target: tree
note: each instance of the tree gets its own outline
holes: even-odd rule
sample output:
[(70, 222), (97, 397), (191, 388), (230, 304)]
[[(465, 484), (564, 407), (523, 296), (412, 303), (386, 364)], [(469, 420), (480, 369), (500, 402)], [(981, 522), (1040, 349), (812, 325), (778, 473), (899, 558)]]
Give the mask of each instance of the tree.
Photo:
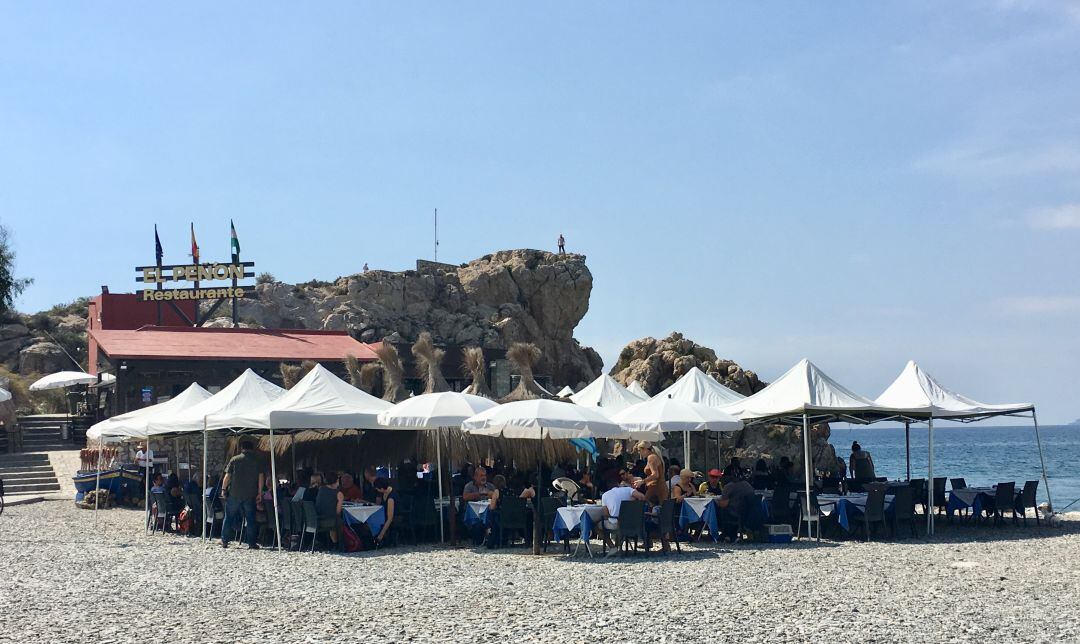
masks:
[(11, 246), (9, 230), (0, 223), (0, 314), (5, 314), (14, 308), (14, 300), (34, 281), (29, 278), (19, 278), (14, 275), (15, 259), (15, 253)]

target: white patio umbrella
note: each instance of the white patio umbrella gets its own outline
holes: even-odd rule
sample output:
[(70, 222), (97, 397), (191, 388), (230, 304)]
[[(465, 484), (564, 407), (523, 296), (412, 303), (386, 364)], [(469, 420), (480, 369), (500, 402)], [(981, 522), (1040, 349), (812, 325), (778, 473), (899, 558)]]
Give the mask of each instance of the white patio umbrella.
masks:
[(83, 372), (73, 371), (62, 371), (42, 377), (29, 386), (30, 391), (39, 391), (64, 388), (72, 386), (95, 384), (97, 381), (97, 376)]
[(655, 441), (665, 433), (684, 432), (684, 466), (689, 467), (690, 459), (688, 433), (703, 431), (726, 432), (742, 430), (743, 423), (732, 415), (702, 403), (688, 402), (660, 395), (658, 397), (634, 405), (613, 416), (612, 420), (631, 433), (631, 437)]
[[(462, 432), (480, 435), (527, 439), (628, 438), (628, 432), (592, 409), (574, 404), (545, 399), (535, 399), (508, 403), (487, 410), (462, 422), (461, 426)], [(534, 521), (533, 544), (533, 554), (540, 554), (539, 517)], [(542, 488), (541, 471), (538, 461), (537, 486), (537, 500), (533, 507), (539, 507), (539, 495)]]
[(440, 392), (415, 396), (399, 403), (378, 415), (378, 423), (389, 429), (432, 430), (436, 432), (436, 452), (438, 485), (440, 498), (440, 540), (444, 540), (443, 511), (442, 497), (443, 489), (441, 461), (441, 428), (459, 428), (464, 420), (498, 405), (494, 401), (480, 396), (455, 392)]
[(4, 389), (0, 388), (0, 402), (4, 402), (12, 400), (12, 394)]

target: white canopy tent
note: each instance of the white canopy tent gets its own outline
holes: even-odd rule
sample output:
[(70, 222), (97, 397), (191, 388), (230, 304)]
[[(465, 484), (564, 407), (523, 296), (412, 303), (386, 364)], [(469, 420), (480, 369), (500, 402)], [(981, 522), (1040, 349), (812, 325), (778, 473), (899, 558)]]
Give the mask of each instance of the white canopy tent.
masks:
[(442, 493), (443, 487), (441, 460), (441, 435), (437, 434), (443, 429), (460, 428), (463, 421), (477, 414), (497, 406), (494, 401), (480, 396), (455, 392), (441, 392), (420, 395), (408, 399), (379, 414), (378, 419), (380, 425), (390, 429), (429, 430), (436, 431), (436, 453), (437, 471), (440, 500), (440, 540), (444, 538)]
[[(272, 487), (274, 506), (278, 507), (277, 491), (276, 456), (274, 445), (274, 429), (369, 429), (380, 428), (377, 418), (379, 413), (392, 407), (391, 403), (372, 396), (342, 380), (320, 364), (316, 364), (299, 382), (275, 400), (255, 409), (208, 415), (207, 423), (240, 429), (268, 429), (271, 458), (271, 474), (275, 483)], [(275, 532), (280, 549), (280, 532), (279, 517), (275, 514)]]
[[(461, 422), (462, 432), (480, 435), (530, 439), (617, 438), (628, 438), (628, 432), (597, 412), (584, 406), (545, 399), (534, 399), (508, 403), (489, 409)], [(533, 553), (540, 554), (539, 521), (534, 521)], [(540, 466), (538, 460), (537, 479), (537, 505), (542, 486)]]
[[(148, 439), (147, 430), (149, 422), (155, 417), (166, 416), (183, 411), (211, 397), (209, 392), (196, 383), (192, 383), (189, 387), (175, 397), (165, 402), (128, 412), (97, 423), (88, 430), (86, 436), (88, 440), (96, 440), (100, 442), (118, 442), (132, 439)], [(149, 498), (151, 459), (146, 457), (144, 477), (144, 512), (149, 516)], [(100, 485), (100, 464), (98, 470), (98, 479), (96, 487)], [(150, 451), (149, 441), (147, 440), (146, 451)]]
[(728, 388), (696, 367), (692, 367), (689, 371), (668, 387), (657, 394), (654, 398), (664, 397), (686, 402), (699, 403), (719, 408), (742, 400), (746, 397)]
[(181, 393), (165, 402), (145, 407), (115, 416), (91, 426), (86, 434), (87, 440), (103, 440), (107, 442), (111, 439), (115, 441), (134, 439), (147, 439), (148, 422), (158, 417), (166, 417), (183, 411), (213, 396), (197, 383), (193, 383)]
[[(717, 408), (743, 400), (745, 396), (728, 388), (696, 367), (692, 368), (674, 383), (655, 395), (652, 399), (667, 398), (678, 401), (701, 404)], [(690, 439), (688, 431), (683, 433), (685, 466), (689, 467), (690, 452), (689, 447)], [(720, 448), (719, 437), (717, 434), (717, 457), (720, 458)]]
[[(629, 432), (632, 438), (657, 440), (667, 433), (681, 432), (685, 435), (691, 432), (708, 431), (721, 432), (740, 431), (744, 423), (731, 415), (716, 408), (700, 403), (683, 401), (659, 396), (652, 399), (638, 403), (616, 414), (612, 419)], [(689, 440), (684, 442), (684, 467), (690, 468)]]
[(567, 385), (560, 389), (556, 395), (559, 397), (569, 397), (574, 394), (574, 390)]
[[(905, 413), (905, 436), (908, 476), (910, 480), (910, 421), (926, 421), (928, 425), (928, 476), (927, 480), (928, 508), (933, 506), (934, 470), (933, 425), (935, 418), (963, 422), (972, 422), (998, 416), (1015, 416), (1026, 417), (1029, 413), (1033, 421), (1042, 470), (1042, 475), (1049, 506), (1053, 507), (1034, 404), (1027, 403), (1001, 404), (986, 404), (954, 392), (945, 387), (913, 361), (908, 361), (902, 372), (874, 402), (885, 407), (911, 409), (911, 413)], [(927, 516), (927, 534), (934, 534), (934, 517), (931, 511)]]
[(640, 384), (635, 380), (634, 380), (626, 387), (628, 391), (636, 396), (642, 400), (648, 400), (650, 397)]
[(844, 421), (861, 424), (902, 417), (903, 411), (884, 407), (851, 391), (827, 375), (810, 361), (803, 359), (764, 389), (752, 395), (722, 408), (748, 424), (773, 423), (802, 425), (804, 481), (807, 508), (810, 504), (811, 470), (809, 427), (812, 422)]
[(241, 412), (214, 414), (207, 418), (207, 422), (216, 426), (255, 429), (369, 429), (380, 428), (377, 418), (379, 413), (391, 408), (392, 404), (369, 394), (342, 380), (319, 363), (295, 385), (275, 400), (258, 408)]
[(79, 371), (62, 371), (56, 373), (50, 374), (39, 379), (29, 386), (29, 391), (39, 391), (63, 388), (79, 385), (87, 385), (96, 384), (98, 380), (97, 376)]
[[(206, 490), (208, 474), (208, 430), (225, 429), (229, 427), (216, 420), (208, 421), (210, 416), (230, 416), (255, 410), (280, 398), (286, 390), (260, 377), (250, 369), (246, 369), (238, 378), (217, 393), (195, 405), (171, 415), (155, 415), (147, 425), (147, 437), (188, 434), (201, 432), (203, 439), (202, 466), (202, 490)], [(202, 503), (202, 538), (206, 539), (206, 504)]]
[(642, 401), (609, 375), (603, 374), (580, 391), (570, 396), (571, 402), (589, 408), (600, 413), (610, 419), (616, 414)]

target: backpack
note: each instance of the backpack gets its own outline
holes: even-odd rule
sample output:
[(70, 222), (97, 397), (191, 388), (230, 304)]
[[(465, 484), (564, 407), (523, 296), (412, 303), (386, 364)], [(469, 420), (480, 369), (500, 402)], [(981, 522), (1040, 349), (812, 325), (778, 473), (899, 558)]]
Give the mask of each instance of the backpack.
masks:
[(341, 525), (342, 541), (345, 552), (358, 552), (366, 550), (364, 540), (360, 538), (352, 528), (346, 524)]

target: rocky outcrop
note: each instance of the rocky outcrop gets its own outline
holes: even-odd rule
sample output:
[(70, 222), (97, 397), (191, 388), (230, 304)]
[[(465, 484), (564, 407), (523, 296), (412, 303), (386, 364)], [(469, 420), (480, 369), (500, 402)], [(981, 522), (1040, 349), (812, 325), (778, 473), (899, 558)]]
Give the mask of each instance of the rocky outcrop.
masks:
[(424, 330), (431, 333), (436, 344), (506, 348), (515, 342), (531, 342), (542, 351), (536, 371), (562, 383), (586, 383), (599, 375), (603, 365), (597, 353), (574, 340), (572, 333), (587, 311), (593, 282), (584, 256), (571, 254), (560, 255), (536, 250), (500, 251), (460, 265), (422, 263), (418, 270), (395, 272), (374, 270), (329, 281), (291, 285), (278, 282), (256, 285), (256, 296), (242, 301), (238, 310), (243, 322), (271, 328), (345, 329), (363, 342), (383, 340), (414, 342)]
[(624, 347), (610, 373), (614, 379), (625, 385), (636, 380), (651, 396), (672, 384), (693, 367), (697, 367), (727, 387), (744, 395), (750, 395), (764, 388), (766, 383), (762, 382), (754, 372), (745, 370), (732, 360), (718, 358), (712, 349), (699, 345), (676, 331), (661, 340), (649, 337), (633, 341)]
[(20, 351), (18, 369), (20, 374), (48, 374), (74, 367), (60, 346), (52, 342), (40, 341)]

